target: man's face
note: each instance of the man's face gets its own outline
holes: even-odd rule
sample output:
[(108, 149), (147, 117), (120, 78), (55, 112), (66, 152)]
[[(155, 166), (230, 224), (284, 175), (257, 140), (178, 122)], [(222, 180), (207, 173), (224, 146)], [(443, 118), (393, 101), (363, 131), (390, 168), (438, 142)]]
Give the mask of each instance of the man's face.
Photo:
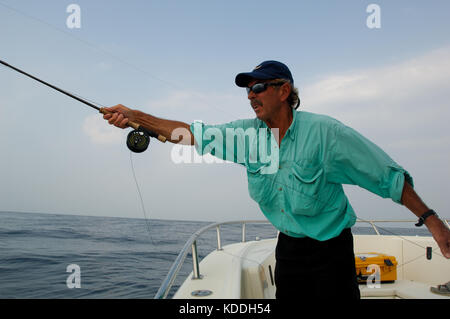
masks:
[[(251, 91), (248, 94), (248, 98), (253, 109), (258, 119), (266, 121), (273, 117), (274, 114), (278, 112), (282, 102), (279, 90), (279, 86), (273, 86), (269, 85), (265, 91), (258, 93)], [(267, 83), (275, 82), (272, 80), (252, 80), (247, 87), (251, 87), (258, 83)]]

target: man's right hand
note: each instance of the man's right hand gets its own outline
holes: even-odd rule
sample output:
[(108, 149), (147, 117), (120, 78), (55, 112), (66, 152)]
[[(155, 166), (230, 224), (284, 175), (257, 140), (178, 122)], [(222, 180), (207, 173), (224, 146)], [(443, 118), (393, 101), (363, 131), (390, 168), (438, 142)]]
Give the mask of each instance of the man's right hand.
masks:
[(102, 115), (104, 116), (102, 117), (110, 123), (108, 124), (110, 124), (123, 129), (127, 127), (127, 123), (134, 120), (133, 111), (125, 106), (120, 104), (117, 105), (112, 107), (103, 108), (107, 111), (112, 113)]
[(164, 142), (167, 141), (174, 143), (180, 143), (186, 145), (194, 145), (194, 138), (190, 131), (190, 125), (186, 123), (178, 121), (169, 120), (158, 118), (140, 111), (131, 109), (123, 105), (119, 104), (112, 107), (104, 108), (105, 111), (110, 112), (110, 114), (104, 114), (103, 118), (109, 122), (109, 124), (114, 125), (122, 129), (128, 127), (127, 123), (132, 122), (149, 130), (159, 135), (158, 139)]

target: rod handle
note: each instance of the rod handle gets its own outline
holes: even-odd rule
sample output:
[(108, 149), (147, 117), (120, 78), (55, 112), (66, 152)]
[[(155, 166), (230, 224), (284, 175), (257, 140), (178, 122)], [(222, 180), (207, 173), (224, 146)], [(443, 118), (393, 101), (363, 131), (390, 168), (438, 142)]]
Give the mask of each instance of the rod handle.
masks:
[[(146, 129), (145, 129), (149, 134), (150, 136), (155, 137), (160, 141), (164, 143), (165, 143), (167, 139), (163, 136), (155, 133)], [(128, 126), (136, 130), (140, 129), (140, 125), (134, 122), (128, 120), (127, 125)], [(112, 114), (113, 112), (108, 111), (104, 108), (100, 108), (99, 111), (100, 113), (105, 114)]]

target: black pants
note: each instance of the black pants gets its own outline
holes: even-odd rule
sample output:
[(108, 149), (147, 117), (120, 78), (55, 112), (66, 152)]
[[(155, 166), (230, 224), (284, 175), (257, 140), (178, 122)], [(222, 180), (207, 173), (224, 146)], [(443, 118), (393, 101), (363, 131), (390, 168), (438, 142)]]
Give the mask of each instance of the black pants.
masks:
[(276, 249), (276, 260), (275, 273), (276, 299), (291, 299), (334, 298), (354, 300), (361, 298), (356, 278), (355, 261), (353, 246), (353, 237), (350, 229), (346, 229), (338, 236), (326, 241), (319, 241), (309, 238), (295, 238), (279, 233)]

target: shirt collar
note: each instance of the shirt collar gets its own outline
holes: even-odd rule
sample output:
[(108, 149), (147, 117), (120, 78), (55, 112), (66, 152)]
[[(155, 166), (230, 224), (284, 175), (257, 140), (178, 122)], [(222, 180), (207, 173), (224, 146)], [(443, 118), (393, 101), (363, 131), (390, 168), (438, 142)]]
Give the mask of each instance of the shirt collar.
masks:
[(291, 140), (295, 140), (296, 133), (296, 129), (298, 113), (295, 109), (292, 109), (293, 114), (293, 118), (292, 122), (290, 126), (286, 132), (286, 134)]
[[(293, 115), (293, 119), (291, 124), (287, 131), (286, 130), (286, 135), (287, 137), (288, 135), (291, 140), (295, 140), (295, 135), (296, 137), (295, 131), (296, 133), (296, 127), (298, 120), (297, 120), (299, 112), (292, 108)], [(268, 131), (269, 129), (269, 128), (265, 122), (261, 120), (257, 119), (258, 123), (258, 129), (261, 128), (266, 128)]]

